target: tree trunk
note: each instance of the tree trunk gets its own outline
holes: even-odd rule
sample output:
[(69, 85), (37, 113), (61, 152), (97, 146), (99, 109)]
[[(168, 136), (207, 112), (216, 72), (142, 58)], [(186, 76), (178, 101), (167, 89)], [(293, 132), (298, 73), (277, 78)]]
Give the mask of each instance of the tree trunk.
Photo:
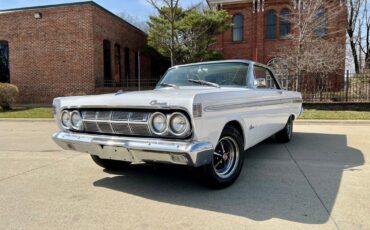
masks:
[(357, 74), (361, 73), (360, 72), (360, 67), (359, 60), (356, 48), (356, 45), (354, 41), (352, 40), (354, 39), (353, 36), (353, 31), (348, 31), (348, 34), (350, 38), (350, 44), (353, 57), (355, 68), (356, 75)]
[(175, 12), (174, 11), (173, 0), (171, 0), (171, 6), (170, 4), (171, 10), (171, 48), (170, 46), (171, 52), (171, 66), (174, 66), (175, 65), (174, 58), (174, 36), (175, 36), (174, 32), (174, 28), (175, 24), (174, 26), (175, 14), (174, 16)]

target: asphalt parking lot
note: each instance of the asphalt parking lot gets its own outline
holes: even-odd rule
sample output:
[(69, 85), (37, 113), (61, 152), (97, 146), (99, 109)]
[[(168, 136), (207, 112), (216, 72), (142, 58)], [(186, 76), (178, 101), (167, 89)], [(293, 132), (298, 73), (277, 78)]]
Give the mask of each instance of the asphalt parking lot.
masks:
[(94, 164), (88, 155), (61, 150), (50, 138), (52, 133), (58, 129), (52, 121), (17, 121), (1, 120), (0, 125), (0, 229), (206, 229), (269, 229), (273, 228), (296, 229), (314, 228), (323, 229), (370, 229), (370, 122), (348, 123), (322, 123), (300, 122), (295, 125), (295, 136), (291, 143), (284, 145), (268, 140), (250, 149), (247, 153), (242, 174), (235, 184), (227, 189), (215, 191), (206, 188), (197, 183), (192, 172), (185, 168), (163, 167), (138, 164), (116, 174), (106, 172)]

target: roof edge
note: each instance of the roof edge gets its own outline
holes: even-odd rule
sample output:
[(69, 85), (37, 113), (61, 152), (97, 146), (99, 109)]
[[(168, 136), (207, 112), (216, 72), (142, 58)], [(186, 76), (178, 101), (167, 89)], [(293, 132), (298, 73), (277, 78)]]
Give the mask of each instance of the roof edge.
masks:
[(117, 15), (100, 5), (93, 1), (80, 1), (82, 2), (77, 2), (58, 4), (54, 4), (38, 6), (25, 7), (8, 9), (0, 10), (0, 14), (3, 13), (9, 13), (21, 11), (34, 10), (41, 9), (54, 8), (70, 6), (89, 5), (96, 6), (96, 7), (113, 16), (125, 23), (139, 32), (140, 32), (147, 36), (147, 33), (131, 23)]
[(23, 11), (27, 10), (42, 9), (48, 8), (61, 7), (68, 6), (81, 5), (92, 4), (96, 4), (95, 2), (91, 1), (82, 1), (80, 2), (65, 3), (59, 4), (53, 4), (37, 6), (24, 7), (16, 8), (12, 8), (8, 9), (0, 10), (0, 12), (7, 13), (5, 12), (10, 12)]

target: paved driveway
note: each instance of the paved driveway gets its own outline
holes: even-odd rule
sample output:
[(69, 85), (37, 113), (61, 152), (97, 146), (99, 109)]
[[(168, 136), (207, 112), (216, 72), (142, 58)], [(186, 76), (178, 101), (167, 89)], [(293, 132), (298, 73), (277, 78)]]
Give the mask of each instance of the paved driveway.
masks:
[(51, 141), (50, 136), (57, 129), (53, 122), (19, 122), (2, 120), (0, 124), (0, 229), (178, 229), (238, 229), (273, 228), (296, 229), (304, 228), (349, 229), (370, 229), (370, 123), (350, 124), (301, 122), (296, 124), (294, 140), (286, 145), (277, 144), (272, 140), (268, 140), (251, 149), (247, 153), (242, 174), (234, 185), (224, 190), (214, 191), (204, 188), (194, 180), (194, 175), (186, 169), (182, 168), (135, 165), (129, 169), (116, 174), (105, 172), (93, 163), (88, 155), (63, 151)]

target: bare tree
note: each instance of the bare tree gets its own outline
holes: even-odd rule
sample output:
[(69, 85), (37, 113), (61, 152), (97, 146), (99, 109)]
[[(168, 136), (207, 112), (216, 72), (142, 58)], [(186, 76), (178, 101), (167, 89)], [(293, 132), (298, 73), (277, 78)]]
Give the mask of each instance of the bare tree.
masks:
[(365, 69), (366, 69), (370, 70), (370, 11), (369, 13), (370, 3), (367, 1), (366, 0), (364, 5), (363, 12), (363, 18), (364, 28), (363, 35), (360, 39), (364, 42), (360, 42), (360, 44), (362, 52), (364, 52), (365, 56)]
[(349, 40), (349, 44), (351, 48), (351, 52), (355, 68), (356, 73), (358, 74), (362, 72), (363, 68), (370, 69), (370, 21), (369, 9), (370, 5), (368, 0), (347, 0), (348, 17), (348, 21), (347, 32)]
[(347, 32), (348, 36), (354, 63), (356, 73), (359, 73), (360, 71), (361, 54), (358, 53), (358, 51), (357, 47), (359, 46), (360, 40), (358, 34), (356, 34), (356, 30), (362, 26), (358, 27), (360, 17), (360, 11), (361, 7), (364, 2), (364, 0), (348, 0), (347, 6), (348, 12)]
[(175, 40), (175, 32), (176, 28), (175, 27), (177, 15), (177, 9), (179, 5), (180, 1), (181, 0), (147, 0), (147, 2), (153, 6), (159, 13), (160, 11), (163, 6), (169, 9), (169, 13), (164, 15), (166, 18), (170, 23), (170, 27), (171, 39), (170, 44), (171, 66), (175, 65), (174, 60)]
[(148, 31), (148, 26), (146, 22), (141, 20), (137, 17), (131, 15), (125, 12), (122, 12), (117, 15), (129, 23), (133, 25), (143, 31), (146, 32)]
[(341, 41), (337, 39), (337, 34), (343, 32), (335, 28), (330, 28), (328, 23), (338, 20), (343, 8), (336, 2), (331, 2), (324, 0), (292, 0), (293, 10), (285, 19), (292, 25), (291, 33), (286, 37), (291, 41), (291, 45), (288, 50), (287, 47), (282, 47), (275, 55), (284, 60), (291, 73), (295, 73), (296, 77), (295, 89), (299, 90), (301, 78), (305, 74), (319, 78), (324, 78), (338, 70), (344, 62), (345, 54), (345, 50), (342, 46)]

